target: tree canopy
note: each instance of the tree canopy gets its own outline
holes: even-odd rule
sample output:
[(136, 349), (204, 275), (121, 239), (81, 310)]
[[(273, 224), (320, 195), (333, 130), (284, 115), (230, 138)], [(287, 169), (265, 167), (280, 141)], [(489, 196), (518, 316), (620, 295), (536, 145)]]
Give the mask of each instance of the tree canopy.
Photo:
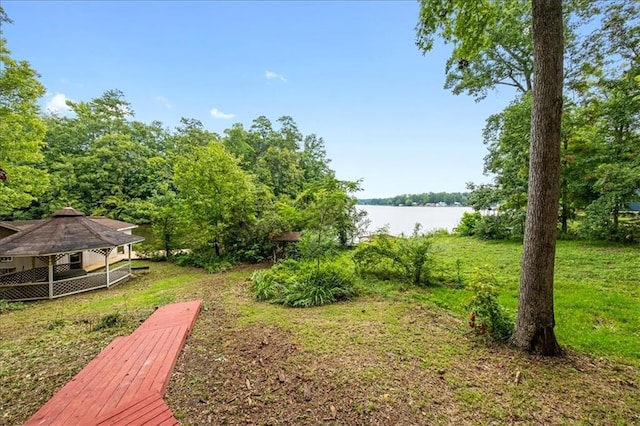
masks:
[(0, 217), (11, 214), (14, 209), (25, 207), (46, 191), (49, 183), (47, 172), (39, 166), (43, 159), (42, 151), (45, 126), (40, 117), (40, 111), (37, 101), (45, 92), (45, 88), (39, 81), (37, 72), (33, 70), (28, 62), (13, 59), (2, 32), (3, 26), (11, 22), (0, 7), (0, 172), (2, 176), (0, 180)]

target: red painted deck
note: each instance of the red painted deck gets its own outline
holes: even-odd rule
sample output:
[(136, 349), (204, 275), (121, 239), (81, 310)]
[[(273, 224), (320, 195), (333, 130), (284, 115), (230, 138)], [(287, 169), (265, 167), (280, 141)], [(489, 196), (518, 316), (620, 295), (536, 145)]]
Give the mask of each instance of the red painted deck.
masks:
[(25, 425), (175, 425), (179, 423), (162, 399), (176, 361), (202, 307), (202, 300), (167, 305), (158, 309), (137, 329), (131, 335), (116, 338), (81, 371), (30, 418)]

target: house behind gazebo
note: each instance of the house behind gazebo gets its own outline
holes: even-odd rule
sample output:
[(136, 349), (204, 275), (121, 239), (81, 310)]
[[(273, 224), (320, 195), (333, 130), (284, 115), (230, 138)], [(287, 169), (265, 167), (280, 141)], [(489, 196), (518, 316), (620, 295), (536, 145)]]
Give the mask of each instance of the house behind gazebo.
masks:
[(58, 211), (48, 220), (6, 222), (0, 223), (0, 299), (15, 301), (24, 300), (50, 299), (100, 288), (110, 287), (127, 279), (131, 274), (131, 245), (144, 239), (130, 234), (135, 225), (106, 218), (87, 217), (70, 207)]

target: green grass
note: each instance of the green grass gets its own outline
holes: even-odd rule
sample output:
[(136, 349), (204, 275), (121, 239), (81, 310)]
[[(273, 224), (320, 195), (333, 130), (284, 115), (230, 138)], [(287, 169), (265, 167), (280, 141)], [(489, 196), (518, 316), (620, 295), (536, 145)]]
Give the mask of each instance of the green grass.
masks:
[[(554, 290), (554, 301), (556, 320), (556, 334), (561, 345), (585, 352), (640, 364), (640, 260), (640, 251), (639, 247), (604, 244), (593, 244), (576, 241), (558, 241)], [(474, 268), (486, 268), (494, 272), (499, 288), (499, 301), (514, 317), (517, 309), (522, 247), (520, 242), (487, 242), (454, 236), (441, 236), (438, 243), (440, 249), (436, 257), (436, 274), (453, 284), (457, 273), (456, 261), (459, 261), (464, 283), (469, 283), (475, 278)], [(461, 316), (467, 315), (463, 307), (473, 295), (464, 289), (455, 289), (451, 286), (441, 285), (422, 291), (411, 291), (406, 296), (416, 300), (446, 308)]]
[[(640, 251), (639, 247), (575, 241), (558, 241), (555, 280), (556, 335), (561, 345), (578, 351), (640, 365), (640, 264)], [(406, 283), (366, 279), (361, 284), (363, 293), (378, 299), (397, 300), (444, 308), (465, 321), (468, 314), (464, 308), (474, 295), (463, 286), (472, 282), (477, 276), (476, 267), (492, 272), (498, 285), (499, 302), (514, 319), (517, 309), (522, 243), (510, 241), (484, 241), (451, 235), (439, 235), (437, 239), (432, 275), (437, 284), (431, 287), (419, 288)], [(245, 321), (265, 321), (287, 328), (296, 327), (288, 323), (289, 317), (272, 306), (246, 306)], [(355, 316), (345, 313), (344, 304), (319, 310), (305, 311), (304, 315), (322, 315), (337, 316), (343, 323), (349, 323)], [(458, 289), (458, 272), (464, 285)], [(342, 255), (348, 258), (349, 252)]]
[[(0, 423), (14, 424), (22, 422), (116, 336), (129, 334), (159, 305), (183, 300), (202, 299), (206, 302), (187, 353), (204, 356), (201, 369), (180, 371), (190, 377), (176, 392), (188, 395), (199, 385), (210, 407), (225, 406), (234, 399), (233, 377), (239, 377), (242, 390), (248, 365), (259, 368), (253, 351), (246, 363), (238, 362), (248, 348), (255, 351), (263, 346), (274, 362), (284, 356), (282, 367), (290, 377), (306, 381), (318, 380), (317, 388), (330, 385), (343, 401), (348, 415), (359, 415), (363, 425), (368, 417), (381, 415), (389, 408), (413, 413), (407, 424), (417, 419), (436, 424), (445, 415), (469, 424), (521, 422), (528, 423), (556, 418), (554, 413), (539, 410), (563, 410), (566, 423), (630, 424), (640, 406), (637, 393), (640, 338), (639, 248), (571, 242), (559, 242), (556, 281), (557, 332), (561, 345), (573, 349), (567, 359), (551, 360), (532, 358), (504, 346), (488, 347), (468, 338), (464, 307), (472, 293), (457, 284), (458, 266), (463, 283), (471, 283), (477, 267), (493, 269), (500, 292), (500, 302), (516, 313), (521, 245), (513, 242), (484, 242), (452, 236), (439, 236), (433, 276), (440, 285), (423, 288), (397, 282), (362, 281), (362, 296), (354, 300), (316, 308), (298, 309), (256, 301), (250, 296), (248, 280), (256, 267), (242, 267), (219, 275), (163, 263), (150, 263), (150, 270), (116, 287), (48, 301), (30, 303), (0, 314), (0, 408)], [(174, 407), (186, 423), (204, 422), (187, 401)], [(224, 369), (234, 370), (216, 389), (216, 370), (211, 370), (217, 358), (226, 358)], [(522, 383), (513, 384), (515, 371), (522, 371)], [(265, 329), (276, 336), (263, 345)], [(290, 395), (280, 408), (286, 412)], [(217, 401), (215, 392), (225, 392)]]

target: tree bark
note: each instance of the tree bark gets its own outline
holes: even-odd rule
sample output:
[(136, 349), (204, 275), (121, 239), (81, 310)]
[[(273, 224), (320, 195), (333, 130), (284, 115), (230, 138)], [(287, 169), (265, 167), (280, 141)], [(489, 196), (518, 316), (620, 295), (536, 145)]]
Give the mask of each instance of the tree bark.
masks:
[(530, 151), (530, 167), (528, 189), (529, 196), (524, 241), (524, 249), (520, 284), (519, 303), (515, 329), (512, 341), (516, 346), (534, 353), (550, 356), (562, 354), (554, 333), (553, 281), (560, 189), (561, 124), (563, 72), (563, 33), (562, 0), (532, 0), (532, 25), (534, 64), (533, 100)]

